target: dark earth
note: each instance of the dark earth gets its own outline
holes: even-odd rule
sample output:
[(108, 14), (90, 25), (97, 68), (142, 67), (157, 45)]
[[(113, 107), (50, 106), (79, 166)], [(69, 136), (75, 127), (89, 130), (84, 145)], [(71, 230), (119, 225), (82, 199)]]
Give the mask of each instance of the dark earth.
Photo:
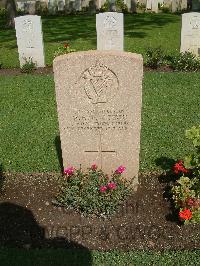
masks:
[[(178, 220), (178, 216), (174, 209), (170, 200), (169, 189), (174, 182), (172, 174), (164, 172), (162, 173), (153, 172), (140, 174), (140, 184), (137, 191), (130, 196), (119, 208), (116, 214), (109, 219), (97, 217), (84, 217), (77, 212), (53, 205), (52, 201), (58, 192), (60, 174), (56, 173), (38, 173), (32, 174), (0, 173), (0, 246), (8, 247), (31, 248), (51, 247), (82, 248), (89, 250), (106, 250), (117, 249), (126, 251), (131, 250), (170, 250), (195, 249), (200, 248), (200, 225), (194, 224), (183, 225)], [(24, 75), (19, 68), (14, 69), (0, 69), (0, 75)], [(34, 69), (32, 73), (41, 75), (53, 73), (52, 67)], [(173, 70), (168, 66), (164, 66), (154, 70), (145, 66), (144, 71), (155, 71), (168, 72)]]
[[(0, 76), (7, 76), (12, 75), (14, 76), (19, 75), (23, 75), (26, 73), (22, 73), (20, 69), (21, 68), (4, 68), (0, 69)], [(38, 75), (54, 74), (53, 73), (53, 68), (50, 66), (43, 68), (38, 68), (32, 71), (31, 74)], [(157, 69), (153, 69), (150, 67), (148, 67), (144, 66), (144, 71), (150, 71), (167, 72), (171, 72), (174, 70), (171, 67), (166, 65), (167, 66), (161, 66)]]
[(177, 216), (169, 199), (168, 193), (170, 181), (169, 176), (165, 173), (158, 173), (144, 173), (140, 174), (140, 184), (137, 192), (133, 193), (119, 208), (116, 214), (109, 219), (98, 217), (84, 217), (77, 212), (53, 205), (52, 201), (58, 190), (59, 178), (59, 173), (17, 174), (1, 174), (0, 213), (0, 246), (11, 247), (20, 247), (28, 249), (33, 248), (50, 247), (85, 248), (89, 250), (108, 250), (115, 249), (127, 251), (130, 250), (170, 250), (193, 249), (200, 248), (200, 225), (194, 224), (184, 225), (178, 222)]

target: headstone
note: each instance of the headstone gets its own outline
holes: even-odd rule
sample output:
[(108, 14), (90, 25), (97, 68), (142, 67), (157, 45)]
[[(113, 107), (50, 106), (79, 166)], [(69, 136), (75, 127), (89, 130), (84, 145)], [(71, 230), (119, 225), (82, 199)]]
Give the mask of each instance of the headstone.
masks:
[(58, 5), (57, 0), (48, 0), (48, 10), (49, 14), (54, 15), (56, 14), (58, 9)]
[(180, 11), (181, 6), (180, 5), (180, 0), (173, 0), (172, 3), (172, 12), (174, 13)]
[(77, 11), (81, 11), (81, 0), (75, 0), (75, 10)]
[(135, 185), (139, 184), (137, 177), (139, 166), (140, 137), (141, 119), (142, 89), (143, 67), (143, 60), (141, 55), (118, 51), (84, 51), (60, 56), (54, 59), (53, 65), (60, 133), (63, 163), (64, 168), (71, 166), (78, 168), (81, 166), (83, 170), (95, 163), (104, 171), (109, 174), (121, 165), (126, 166), (125, 178), (129, 179), (135, 176)]
[(58, 11), (64, 11), (65, 5), (65, 1), (63, 0), (59, 0), (58, 3)]
[(147, 0), (146, 4), (146, 8), (147, 10), (151, 10), (152, 6), (152, 0)]
[(181, 39), (181, 52), (189, 51), (196, 55), (200, 55), (200, 13), (194, 12), (190, 12), (192, 13), (186, 13), (182, 15), (182, 20)]
[(15, 20), (15, 25), (17, 40), (18, 49), (20, 65), (22, 67), (25, 63), (31, 59), (35, 63), (37, 67), (45, 67), (43, 45), (43, 41), (41, 23), (41, 18), (40, 16), (32, 15), (25, 15), (27, 16), (16, 17)]
[(152, 9), (151, 7), (152, 11), (153, 12), (158, 13), (158, 0), (152, 0)]
[(96, 15), (96, 21), (97, 41), (97, 50), (119, 50), (123, 51), (124, 47), (124, 30), (123, 13), (111, 12), (104, 12), (106, 13), (101, 13)]
[(17, 4), (17, 9), (23, 11), (25, 11), (25, 2), (19, 1), (21, 2), (16, 2)]
[(164, 7), (171, 9), (172, 4), (172, 0), (164, 0), (163, 5), (164, 3)]
[(181, 10), (187, 10), (187, 0), (181, 0)]

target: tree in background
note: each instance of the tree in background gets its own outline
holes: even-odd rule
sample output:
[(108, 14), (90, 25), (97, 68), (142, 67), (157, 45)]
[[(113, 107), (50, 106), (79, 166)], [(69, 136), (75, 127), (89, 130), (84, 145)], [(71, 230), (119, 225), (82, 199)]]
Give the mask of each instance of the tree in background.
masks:
[(16, 17), (17, 13), (15, 0), (0, 0), (0, 2), (1, 6), (2, 6), (6, 9), (7, 13), (7, 22), (6, 26), (8, 27), (12, 27), (13, 29), (14, 25), (14, 18)]

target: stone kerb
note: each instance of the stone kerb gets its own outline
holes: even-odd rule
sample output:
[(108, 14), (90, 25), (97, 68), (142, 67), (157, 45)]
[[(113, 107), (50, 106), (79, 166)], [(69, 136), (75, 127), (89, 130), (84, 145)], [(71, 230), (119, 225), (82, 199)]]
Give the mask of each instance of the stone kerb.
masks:
[(129, 179), (135, 176), (135, 181), (134, 185), (137, 187), (138, 182), (140, 139), (141, 117), (142, 94), (143, 60), (141, 55), (131, 53), (116, 51), (88, 51), (86, 52), (78, 52), (60, 56), (54, 59), (53, 66), (59, 124), (63, 162), (64, 168), (71, 166), (78, 168), (86, 169), (95, 163), (107, 173), (110, 174), (120, 165), (124, 165), (126, 168), (125, 178)]

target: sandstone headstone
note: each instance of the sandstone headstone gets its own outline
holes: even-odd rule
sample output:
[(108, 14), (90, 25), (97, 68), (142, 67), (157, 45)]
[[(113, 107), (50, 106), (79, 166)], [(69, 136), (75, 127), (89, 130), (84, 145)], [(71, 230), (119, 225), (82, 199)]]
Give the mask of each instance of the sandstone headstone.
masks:
[(16, 17), (15, 20), (15, 25), (17, 40), (18, 50), (19, 56), (20, 66), (23, 66), (25, 62), (31, 60), (35, 63), (37, 67), (44, 67), (45, 65), (44, 59), (42, 30), (41, 25), (41, 18), (40, 16), (32, 15), (28, 15), (26, 16)]
[(112, 12), (104, 12), (106, 13), (101, 13), (96, 15), (96, 21), (97, 41), (97, 50), (119, 50), (123, 51), (124, 47), (124, 28), (123, 15), (122, 13)]
[(120, 165), (124, 165), (126, 168), (125, 178), (129, 179), (135, 176), (135, 186), (138, 182), (137, 176), (139, 168), (140, 135), (141, 121), (142, 88), (143, 68), (143, 60), (141, 55), (118, 51), (88, 51), (68, 54), (57, 57), (53, 63), (54, 75), (61, 142), (62, 154), (64, 168), (71, 166), (79, 168), (85, 169), (95, 163), (107, 173), (110, 174)]
[(182, 20), (181, 39), (181, 52), (189, 51), (196, 55), (200, 55), (200, 13), (194, 12), (190, 12), (192, 13), (186, 13), (182, 15)]

